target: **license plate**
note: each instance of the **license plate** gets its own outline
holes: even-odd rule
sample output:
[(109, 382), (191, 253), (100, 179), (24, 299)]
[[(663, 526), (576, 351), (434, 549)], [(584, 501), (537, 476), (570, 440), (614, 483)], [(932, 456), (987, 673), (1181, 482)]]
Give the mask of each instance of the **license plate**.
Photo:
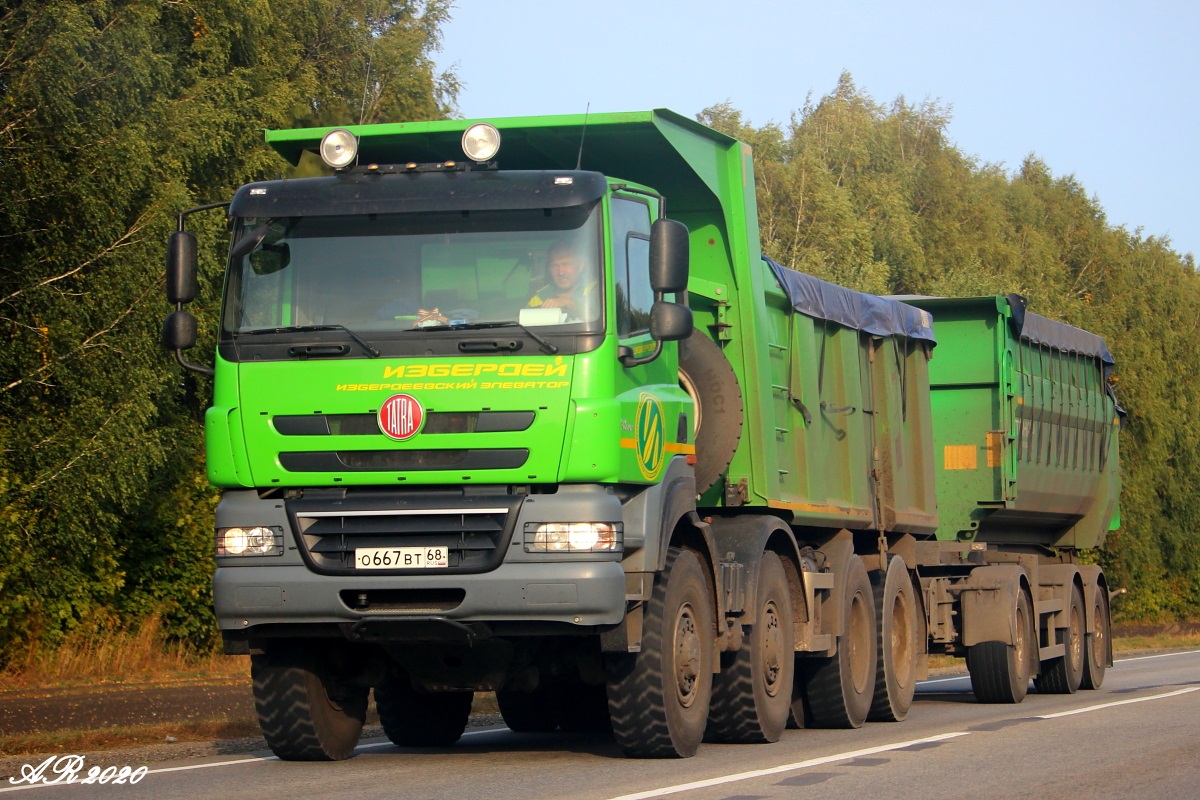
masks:
[(355, 548), (355, 564), (357, 569), (411, 569), (444, 568), (448, 567), (448, 550), (444, 547), (372, 547), (368, 548)]

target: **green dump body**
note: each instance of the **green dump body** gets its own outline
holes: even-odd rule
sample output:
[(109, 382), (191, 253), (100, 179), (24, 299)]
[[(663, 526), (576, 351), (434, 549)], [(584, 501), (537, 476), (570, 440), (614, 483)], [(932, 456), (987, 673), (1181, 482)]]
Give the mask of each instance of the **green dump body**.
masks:
[(1108, 531), (1118, 527), (1120, 482), (1117, 438), (1122, 413), (1106, 381), (1114, 362), (1100, 336), (1025, 311), (1023, 300), (1015, 295), (971, 298), (908, 300), (934, 315), (939, 344), (930, 371), (940, 521), (937, 538), (1081, 549), (1101, 547)]

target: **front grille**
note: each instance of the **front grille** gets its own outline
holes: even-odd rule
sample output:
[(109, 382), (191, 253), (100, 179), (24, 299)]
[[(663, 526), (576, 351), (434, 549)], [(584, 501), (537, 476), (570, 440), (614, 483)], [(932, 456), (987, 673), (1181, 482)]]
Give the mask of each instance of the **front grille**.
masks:
[[(384, 574), (413, 574), (434, 575), (449, 572), (481, 572), (497, 567), (511, 536), (515, 505), (510, 497), (475, 497), (471, 508), (421, 507), (380, 508), (377, 502), (353, 509), (343, 508), (331, 510), (328, 503), (300, 500), (287, 503), (305, 558), (316, 571), (329, 574), (379, 575)], [(354, 552), (361, 548), (444, 548), (448, 554), (448, 566), (423, 569), (356, 569)], [(398, 502), (396, 506), (409, 506), (409, 502)]]
[[(432, 411), (427, 414), (422, 434), (461, 433), (518, 432), (528, 429), (533, 423), (535, 416), (534, 411), (520, 411), (442, 412)], [(278, 433), (284, 436), (382, 436), (376, 416), (372, 414), (338, 414), (282, 415), (273, 418), (272, 423)]]
[(525, 448), (501, 448), (497, 449), (396, 450), (280, 452), (279, 463), (290, 472), (343, 472), (448, 470), (465, 471), (512, 469), (521, 467), (528, 460), (529, 450)]

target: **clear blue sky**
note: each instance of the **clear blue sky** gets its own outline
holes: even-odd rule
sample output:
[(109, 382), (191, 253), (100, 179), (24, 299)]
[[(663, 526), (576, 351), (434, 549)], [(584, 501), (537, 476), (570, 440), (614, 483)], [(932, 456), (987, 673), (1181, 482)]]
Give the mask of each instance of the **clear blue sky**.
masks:
[(948, 134), (961, 151), (983, 162), (1003, 164), (1011, 173), (1032, 152), (1045, 161), (1056, 176), (1072, 174), (1102, 204), (1110, 224), (1170, 238), (1176, 252), (1200, 253), (1200, 0), (947, 2), (866, 0), (690, 0), (681, 3), (646, 0), (457, 0), (437, 59), (443, 68), (453, 66), (464, 85), (457, 106), (465, 118), (577, 112), (622, 111), (666, 107), (690, 116), (727, 99), (755, 125), (787, 121), (811, 91), (816, 99), (832, 91), (842, 70), (850, 71), (857, 86), (879, 102), (933, 100), (953, 110)]

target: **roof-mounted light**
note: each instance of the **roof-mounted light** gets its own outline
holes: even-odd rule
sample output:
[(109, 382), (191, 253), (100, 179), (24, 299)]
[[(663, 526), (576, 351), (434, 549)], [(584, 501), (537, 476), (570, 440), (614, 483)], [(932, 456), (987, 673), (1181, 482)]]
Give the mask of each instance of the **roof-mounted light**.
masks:
[(357, 157), (358, 143), (356, 137), (350, 131), (343, 129), (334, 129), (325, 134), (320, 143), (319, 152), (322, 159), (327, 165), (335, 169), (340, 169), (351, 165)]
[(462, 139), (462, 148), (465, 155), (474, 162), (483, 163), (491, 160), (497, 154), (500, 144), (500, 133), (495, 127), (487, 123), (476, 123), (468, 128), (464, 133)]

